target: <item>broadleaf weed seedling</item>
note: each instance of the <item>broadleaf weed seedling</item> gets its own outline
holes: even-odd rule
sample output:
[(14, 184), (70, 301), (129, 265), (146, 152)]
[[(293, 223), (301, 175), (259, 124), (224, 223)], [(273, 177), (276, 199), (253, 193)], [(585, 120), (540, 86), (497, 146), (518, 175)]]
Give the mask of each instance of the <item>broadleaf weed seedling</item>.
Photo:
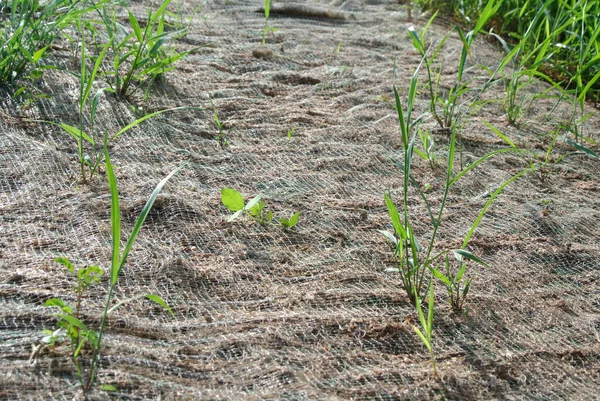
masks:
[(91, 349), (93, 353), (98, 346), (98, 333), (88, 328), (82, 321), (80, 316), (82, 300), (85, 292), (92, 286), (99, 283), (104, 272), (99, 266), (88, 266), (80, 268), (76, 270), (68, 258), (60, 257), (55, 259), (55, 261), (67, 268), (69, 274), (77, 279), (77, 283), (74, 289), (77, 299), (75, 308), (59, 298), (52, 298), (44, 302), (45, 307), (59, 308), (59, 312), (55, 315), (58, 320), (59, 331), (43, 330), (43, 333), (47, 335), (41, 341), (49, 346), (55, 347), (57, 342), (62, 342), (65, 338), (63, 331), (70, 342), (71, 350), (71, 358), (75, 368), (77, 376), (80, 382), (83, 382), (84, 378), (81, 358), (80, 357), (87, 343)]
[(285, 228), (287, 229), (289, 228), (293, 228), (298, 222), (299, 218), (302, 213), (303, 212), (295, 212), (289, 219), (287, 218), (280, 218), (280, 225)]
[(271, 221), (273, 216), (272, 212), (266, 212), (264, 202), (261, 202), (262, 194), (259, 194), (246, 204), (241, 193), (231, 188), (223, 188), (221, 191), (221, 200), (223, 205), (228, 209), (234, 213), (227, 220), (228, 223), (236, 219), (243, 213), (245, 213), (254, 220), (262, 224), (265, 224)]
[[(262, 198), (262, 194), (258, 194), (246, 204), (241, 193), (234, 189), (230, 188), (223, 188), (221, 191), (221, 202), (225, 207), (234, 213), (226, 221), (231, 222), (239, 217), (240, 215), (245, 214), (256, 222), (262, 225), (272, 224), (274, 218), (274, 213), (270, 210), (266, 209), (266, 205)], [(277, 224), (286, 229), (290, 229), (297, 225), (301, 212), (296, 212), (289, 218), (280, 218)]]

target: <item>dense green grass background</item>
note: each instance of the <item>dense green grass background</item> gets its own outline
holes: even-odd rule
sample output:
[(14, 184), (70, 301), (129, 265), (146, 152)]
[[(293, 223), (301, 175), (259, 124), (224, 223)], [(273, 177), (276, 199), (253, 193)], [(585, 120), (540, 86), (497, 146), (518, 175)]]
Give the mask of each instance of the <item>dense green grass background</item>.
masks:
[[(559, 83), (577, 97), (583, 96), (596, 101), (600, 100), (600, 2), (596, 0), (503, 0), (498, 11), (488, 24), (487, 28), (507, 39), (509, 43), (516, 44), (524, 41), (522, 57), (533, 52), (547, 52), (544, 56), (549, 56), (542, 69), (553, 81)], [(417, 5), (424, 9), (438, 9), (459, 19), (468, 24), (475, 24), (487, 2), (483, 0), (457, 0), (453, 1), (435, 0), (416, 0)], [(547, 40), (548, 46), (539, 46)]]

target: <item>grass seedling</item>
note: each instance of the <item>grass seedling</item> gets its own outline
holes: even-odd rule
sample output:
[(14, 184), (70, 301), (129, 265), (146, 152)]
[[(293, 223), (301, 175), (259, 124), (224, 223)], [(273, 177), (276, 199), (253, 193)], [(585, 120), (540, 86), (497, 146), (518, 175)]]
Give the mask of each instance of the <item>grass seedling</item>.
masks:
[[(65, 123), (58, 124), (62, 129), (76, 139), (79, 159), (81, 176), (83, 183), (92, 178), (101, 160), (101, 152), (96, 144), (96, 140), (94, 137), (94, 125), (98, 103), (105, 88), (99, 89), (90, 101), (91, 90), (97, 73), (109, 47), (110, 43), (106, 45), (99, 55), (96, 58), (92, 71), (88, 73), (87, 66), (87, 60), (85, 36), (82, 28), (80, 29), (81, 35), (81, 65), (79, 91), (79, 101), (78, 106), (79, 116), (78, 127), (71, 126)], [(84, 129), (84, 116), (87, 106), (89, 106), (89, 126)], [(92, 147), (92, 156), (84, 152), (84, 140), (88, 142)], [(86, 166), (88, 170), (89, 177), (86, 177)], [(81, 28), (81, 24), (77, 26)]]
[[(393, 88), (401, 133), (404, 153), (404, 162), (394, 162), (403, 172), (401, 209), (397, 207), (390, 194), (383, 195), (394, 231), (392, 232), (381, 230), (392, 249), (397, 263), (397, 267), (389, 268), (385, 271), (399, 273), (402, 281), (402, 286), (409, 299), (414, 305), (421, 296), (421, 289), (426, 286), (425, 275), (427, 271), (435, 267), (438, 260), (442, 259), (452, 251), (462, 255), (462, 257), (479, 263), (480, 259), (466, 250), (470, 238), (496, 196), (508, 185), (530, 170), (525, 170), (517, 174), (501, 184), (497, 190), (492, 193), (465, 237), (462, 248), (458, 250), (444, 250), (434, 253), (435, 243), (450, 189), (456, 183), (466, 174), (488, 158), (500, 153), (519, 151), (513, 146), (493, 151), (481, 157), (457, 174), (453, 171), (457, 138), (457, 126), (451, 128), (450, 142), (446, 157), (447, 163), (445, 182), (439, 208), (435, 217), (425, 194), (412, 175), (411, 169), (418, 129), (422, 116), (413, 121), (412, 115), (418, 81), (418, 73), (422, 63), (415, 71), (410, 83), (406, 108), (402, 104), (397, 89)], [(422, 246), (413, 230), (411, 203), (408, 196), (412, 186), (424, 202), (432, 225), (432, 232), (427, 246)]]
[[(457, 72), (456, 82), (446, 90), (442, 90), (440, 84), (443, 73), (444, 63), (440, 62), (437, 71), (433, 74), (433, 67), (439, 54), (451, 32), (444, 36), (437, 46), (426, 46), (425, 36), (430, 25), (437, 16), (437, 12), (431, 17), (418, 35), (413, 26), (408, 29), (408, 34), (412, 41), (413, 47), (418, 51), (422, 58), (422, 63), (425, 67), (427, 75), (427, 86), (429, 90), (429, 111), (438, 124), (441, 131), (448, 134), (457, 135), (460, 144), (460, 132), (467, 119), (471, 114), (485, 103), (478, 100), (478, 95), (471, 99), (463, 100), (466, 95), (474, 89), (470, 87), (471, 80), (464, 78), (467, 71), (467, 59), (471, 53), (471, 46), (477, 34), (481, 31), (488, 20), (494, 15), (501, 3), (501, 0), (493, 0), (488, 2), (474, 28), (465, 34), (459, 26), (454, 28), (463, 44)], [(460, 166), (463, 167), (462, 152), (462, 147), (459, 147), (460, 155)], [(483, 92), (482, 88), (479, 93)]]
[(168, 180), (185, 166), (183, 165), (175, 169), (156, 186), (146, 203), (135, 223), (122, 253), (120, 248), (121, 234), (121, 221), (119, 203), (119, 195), (117, 186), (117, 182), (109, 155), (106, 140), (104, 146), (104, 152), (107, 173), (111, 196), (111, 217), (112, 239), (112, 259), (110, 273), (110, 280), (109, 289), (103, 314), (98, 334), (97, 346), (93, 354), (92, 362), (87, 381), (83, 389), (89, 389), (94, 381), (99, 362), (99, 356), (103, 335), (105, 329), (109, 314), (117, 308), (125, 303), (138, 298), (145, 297), (161, 306), (174, 317), (174, 315), (167, 303), (158, 296), (151, 294), (146, 294), (122, 301), (111, 307), (111, 303), (118, 280), (120, 274), (124, 266), (128, 256), (147, 217), (157, 197)]
[[(95, 60), (87, 54), (87, 47), (84, 30), (78, 21), (77, 25), (81, 34), (81, 67), (79, 77), (78, 127), (64, 123), (45, 122), (57, 125), (66, 133), (70, 135), (76, 140), (78, 157), (80, 166), (81, 179), (84, 184), (91, 180), (101, 163), (103, 157), (101, 144), (102, 140), (110, 141), (133, 128), (148, 119), (169, 111), (174, 111), (188, 108), (184, 107), (162, 110), (147, 114), (139, 118), (111, 136), (105, 136), (104, 140), (97, 136), (95, 130), (96, 115), (103, 92), (113, 90), (105, 87), (98, 89), (91, 98), (91, 92), (101, 66), (112, 44), (112, 40), (104, 46)], [(91, 72), (87, 66), (88, 57), (94, 62)]]
[(434, 306), (435, 299), (434, 298), (434, 288), (430, 281), (429, 290), (428, 311), (426, 319), (422, 309), (421, 302), (419, 299), (418, 294), (415, 294), (416, 306), (421, 326), (421, 329), (415, 326), (413, 328), (415, 332), (423, 343), (427, 348), (429, 352), (435, 379), (439, 379), (432, 343), (433, 324)]
[(229, 145), (229, 142), (225, 133), (225, 131), (222, 123), (215, 108), (213, 104), (213, 119), (218, 130), (218, 131), (215, 138), (218, 140), (219, 144), (221, 147), (223, 149)]
[(487, 267), (487, 264), (469, 252), (462, 249), (459, 249), (452, 252), (459, 265), (458, 271), (454, 272), (451, 267), (450, 257), (446, 253), (443, 264), (445, 268), (443, 272), (439, 269), (431, 267), (432, 272), (445, 286), (447, 290), (450, 304), (453, 311), (456, 312), (462, 311), (469, 292), (470, 287), (473, 277), (467, 278), (465, 276), (467, 265), (465, 259), (473, 260), (482, 265)]
[(270, 15), (270, 11), (272, 4), (272, 0), (265, 0), (264, 3), (265, 27), (264, 25), (262, 39), (262, 45), (264, 46), (266, 42), (266, 38), (269, 32), (277, 32), (278, 30), (277, 28), (269, 26), (268, 23)]
[[(118, 280), (130, 252), (142, 226), (158, 195), (167, 181), (184, 166), (174, 170), (156, 186), (137, 219), (123, 251), (121, 253), (121, 223), (117, 183), (106, 145), (106, 140), (104, 146), (104, 154), (111, 196), (112, 259), (110, 272), (108, 293), (99, 329), (95, 330), (89, 329), (81, 319), (80, 312), (81, 300), (85, 291), (95, 284), (99, 283), (104, 270), (97, 266), (91, 266), (78, 269), (75, 275), (75, 268), (67, 258), (56, 258), (57, 262), (65, 266), (70, 274), (76, 276), (77, 280), (75, 291), (77, 298), (77, 304), (75, 309), (60, 299), (54, 298), (46, 301), (45, 306), (58, 308), (60, 311), (57, 315), (59, 327), (64, 330), (71, 343), (71, 354), (82, 389), (87, 392), (94, 383), (99, 365), (99, 357), (102, 347), (102, 341), (109, 315), (122, 305), (136, 299), (144, 297), (156, 303), (174, 316), (168, 304), (159, 296), (152, 294), (144, 294), (123, 300), (111, 306)], [(87, 343), (91, 351), (89, 364), (84, 365), (81, 360), (84, 353), (84, 347)], [(61, 333), (45, 331), (49, 343), (56, 343)], [(113, 386), (103, 386), (103, 389), (113, 389)]]
[(419, 137), (423, 150), (421, 150), (415, 147), (414, 150), (420, 157), (428, 162), (432, 170), (437, 167), (437, 161), (436, 157), (434, 153), (434, 149), (435, 143), (433, 138), (427, 130), (418, 129), (418, 133)]

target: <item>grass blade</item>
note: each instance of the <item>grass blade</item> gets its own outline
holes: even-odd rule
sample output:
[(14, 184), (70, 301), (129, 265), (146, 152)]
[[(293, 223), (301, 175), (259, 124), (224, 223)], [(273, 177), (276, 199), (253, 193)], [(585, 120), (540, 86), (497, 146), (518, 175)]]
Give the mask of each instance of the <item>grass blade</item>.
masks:
[(119, 197), (116, 179), (108, 151), (106, 141), (104, 147), (104, 151), (106, 167), (111, 196), (111, 218), (112, 240), (112, 254), (111, 273), (110, 278), (112, 287), (117, 283), (119, 269), (120, 247), (120, 220)]
[[(166, 183), (188, 163), (184, 163), (169, 173), (155, 188), (151, 195), (148, 199), (137, 220), (127, 242), (121, 258), (119, 264), (116, 274), (118, 276), (135, 241), (143, 224), (145, 221), (157, 197)], [(108, 155), (107, 150), (104, 155)], [(115, 183), (115, 190), (116, 188), (116, 181)]]

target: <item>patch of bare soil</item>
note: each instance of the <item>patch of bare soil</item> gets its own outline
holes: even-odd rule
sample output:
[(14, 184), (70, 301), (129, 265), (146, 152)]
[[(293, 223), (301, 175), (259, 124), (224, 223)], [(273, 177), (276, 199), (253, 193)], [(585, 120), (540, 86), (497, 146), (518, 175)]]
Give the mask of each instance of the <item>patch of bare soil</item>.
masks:
[[(99, 383), (115, 385), (117, 393), (93, 391), (89, 399), (216, 400), (512, 400), (592, 400), (600, 395), (600, 169), (597, 161), (559, 141), (551, 157), (569, 153), (563, 160), (514, 182), (496, 199), (468, 247), (491, 267), (475, 268), (467, 316), (451, 314), (444, 288), (436, 285), (435, 348), (441, 379), (434, 379), (426, 350), (414, 333), (410, 321), (419, 321), (396, 277), (383, 272), (394, 260), (378, 229), (391, 229), (382, 194), (389, 189), (398, 200), (402, 177), (390, 158), (400, 159), (400, 136), (393, 104), (392, 84), (404, 95), (420, 58), (405, 33), (409, 25), (422, 26), (425, 20), (408, 21), (405, 8), (391, 0), (276, 1), (266, 46), (260, 45), (265, 19), (258, 11), (263, 1), (215, 0), (199, 4), (185, 1), (181, 7), (184, 24), (190, 16), (189, 34), (177, 42), (178, 49), (197, 49), (151, 89), (149, 100), (137, 99), (147, 111), (177, 106), (202, 108), (164, 115), (116, 139), (110, 149), (119, 184), (124, 225), (127, 233), (156, 183), (182, 161), (191, 163), (166, 186), (130, 255), (116, 291), (120, 300), (142, 293), (157, 293), (172, 305), (175, 319), (150, 302), (137, 300), (112, 314), (101, 357)], [(108, 269), (110, 257), (110, 197), (103, 170), (91, 185), (79, 184), (75, 142), (53, 125), (28, 122), (32, 119), (76, 123), (77, 83), (68, 73), (49, 72), (41, 87), (54, 96), (25, 111), (5, 92), (0, 99), (0, 399), (75, 399), (80, 394), (66, 344), (43, 352), (30, 364), (31, 346), (40, 342), (42, 329), (55, 328), (56, 320), (42, 302), (55, 296), (75, 301), (63, 267), (52, 262), (56, 256), (67, 256), (78, 266), (97, 263)], [(553, 98), (535, 99), (518, 126), (509, 126), (500, 101), (505, 97), (501, 85), (492, 86), (482, 97), (491, 101), (472, 116), (461, 131), (460, 157), (464, 165), (505, 144), (483, 124), (489, 121), (518, 146), (544, 158), (551, 132), (569, 116), (570, 106)], [(528, 165), (522, 156), (506, 152), (488, 160), (453, 187), (436, 248), (458, 247), (493, 189)], [(303, 211), (297, 228), (287, 231), (241, 219), (227, 224), (228, 211), (220, 205), (220, 188), (233, 187), (249, 199), (260, 192), (277, 216)], [(469, 76), (478, 85), (489, 77), (477, 64), (496, 68), (502, 50), (482, 38), (473, 45)], [(102, 129), (113, 132), (136, 119), (129, 104), (106, 96), (100, 110)], [(435, 205), (440, 203), (445, 171), (416, 159), (413, 174)], [(83, 300), (84, 319), (92, 328), (98, 324), (107, 281)], [(440, 85), (447, 89), (453, 84), (461, 43), (453, 34), (443, 55), (446, 72)], [(416, 234), (425, 240), (431, 235), (426, 208), (415, 194)], [(448, 136), (434, 130), (437, 156), (444, 166)], [(221, 148), (213, 118), (213, 105), (224, 125), (229, 145)], [(441, 20), (432, 25), (430, 40), (439, 41), (453, 26)], [(585, 122), (586, 136), (599, 140), (600, 120), (596, 114)], [(428, 90), (420, 86), (416, 114), (427, 111)], [(134, 2), (131, 7), (140, 15), (156, 2)], [(57, 50), (53, 62), (68, 67), (69, 57)], [(547, 88), (541, 83), (527, 88), (530, 98)], [(437, 128), (431, 119), (423, 127)]]

